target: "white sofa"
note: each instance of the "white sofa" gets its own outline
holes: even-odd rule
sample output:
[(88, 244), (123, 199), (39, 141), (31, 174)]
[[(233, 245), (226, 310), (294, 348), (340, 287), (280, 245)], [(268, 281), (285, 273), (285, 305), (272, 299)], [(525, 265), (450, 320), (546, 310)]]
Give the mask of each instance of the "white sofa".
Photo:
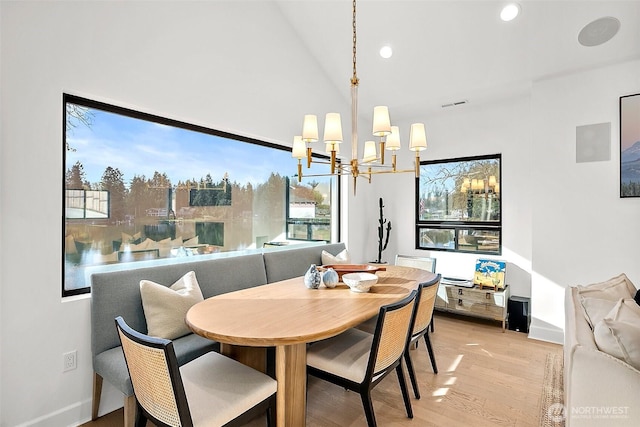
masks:
[[(640, 371), (624, 361), (618, 358), (599, 350), (594, 333), (590, 324), (596, 315), (589, 318), (581, 297), (581, 292), (588, 287), (568, 287), (566, 291), (565, 304), (564, 371), (564, 390), (566, 423), (566, 427), (589, 426), (640, 426)], [(623, 278), (632, 287), (626, 276), (622, 275), (610, 280)], [(640, 351), (640, 334), (638, 337), (636, 351)]]

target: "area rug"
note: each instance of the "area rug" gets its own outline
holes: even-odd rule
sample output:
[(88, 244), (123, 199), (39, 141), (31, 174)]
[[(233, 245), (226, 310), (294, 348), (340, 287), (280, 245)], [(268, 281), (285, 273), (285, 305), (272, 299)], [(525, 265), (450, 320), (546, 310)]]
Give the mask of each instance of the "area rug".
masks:
[(565, 427), (565, 414), (563, 390), (563, 354), (549, 353), (546, 358), (544, 379), (541, 400), (539, 423), (540, 427)]

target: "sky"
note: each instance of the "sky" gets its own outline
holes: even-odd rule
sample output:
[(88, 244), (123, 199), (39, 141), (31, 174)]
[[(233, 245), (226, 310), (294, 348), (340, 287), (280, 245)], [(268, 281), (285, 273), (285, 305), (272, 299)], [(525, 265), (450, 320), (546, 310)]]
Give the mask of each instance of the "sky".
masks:
[(273, 171), (290, 177), (296, 173), (297, 161), (292, 158), (289, 150), (279, 150), (248, 143), (241, 143), (216, 136), (133, 118), (91, 108), (93, 115), (90, 128), (81, 123), (68, 131), (68, 144), (76, 151), (66, 151), (66, 170), (78, 161), (83, 165), (87, 180), (91, 183), (99, 182), (107, 166), (117, 168), (123, 173), (126, 186), (135, 175), (151, 178), (155, 171), (167, 174), (173, 184), (190, 179), (198, 180), (210, 173), (215, 183), (228, 171), (230, 181), (245, 184), (250, 182), (254, 185), (265, 182)]
[(636, 142), (640, 141), (640, 94), (634, 96), (624, 97), (622, 98), (621, 125), (621, 150), (623, 151), (631, 146)]

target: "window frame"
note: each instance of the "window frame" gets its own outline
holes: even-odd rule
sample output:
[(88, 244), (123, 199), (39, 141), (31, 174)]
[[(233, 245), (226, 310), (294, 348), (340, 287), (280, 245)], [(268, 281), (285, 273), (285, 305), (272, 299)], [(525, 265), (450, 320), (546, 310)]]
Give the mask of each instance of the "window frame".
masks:
[[(66, 199), (67, 189), (67, 173), (71, 166), (67, 164), (68, 141), (67, 104), (71, 104), (115, 114), (130, 118), (203, 134), (227, 139), (235, 142), (256, 145), (266, 148), (290, 153), (290, 147), (227, 132), (136, 110), (67, 93), (62, 93), (62, 148), (63, 154), (62, 165), (62, 251), (61, 255), (62, 267), (62, 276), (61, 285), (62, 297), (66, 297), (90, 293), (90, 286), (87, 282), (87, 269), (94, 269), (89, 264), (81, 265), (85, 279), (85, 286), (68, 289), (66, 287), (67, 272), (66, 259), (66, 249), (67, 223), (74, 218), (67, 218), (67, 203)], [(331, 199), (331, 241), (340, 241), (341, 209), (340, 205), (341, 179), (335, 179), (336, 193)], [(288, 233), (289, 206), (285, 204), (285, 219), (283, 225), (283, 232)], [(150, 263), (155, 265), (162, 260), (152, 260), (140, 264), (132, 263), (129, 268), (139, 268)], [(330, 158), (325, 154), (312, 153), (313, 157), (325, 162)], [(245, 248), (225, 252), (226, 255), (237, 251), (246, 252)], [(88, 221), (96, 218), (78, 218), (77, 221)], [(295, 163), (293, 158), (291, 164), (291, 170), (295, 172)], [(109, 215), (107, 219), (111, 221), (111, 206), (109, 203)], [(282, 200), (288, 200), (288, 190)], [(282, 175), (288, 182), (289, 175)], [(261, 251), (262, 247), (255, 250)]]
[[(424, 160), (420, 162), (420, 167), (431, 165), (454, 163), (459, 162), (469, 162), (481, 160), (497, 160), (500, 185), (499, 202), (499, 219), (491, 221), (471, 220), (426, 220), (420, 219), (421, 185), (421, 177), (415, 177), (415, 249), (422, 250), (467, 253), (502, 256), (503, 240), (502, 229), (503, 207), (502, 166), (502, 153), (483, 155), (432, 160)], [(479, 232), (486, 231), (497, 233), (498, 245), (496, 250), (486, 249), (495, 246), (492, 244), (481, 245), (485, 248), (479, 249), (480, 244), (474, 249), (467, 249), (460, 241), (460, 232)], [(426, 245), (421, 242), (421, 233), (427, 230), (446, 231), (450, 229), (453, 233), (452, 248)]]

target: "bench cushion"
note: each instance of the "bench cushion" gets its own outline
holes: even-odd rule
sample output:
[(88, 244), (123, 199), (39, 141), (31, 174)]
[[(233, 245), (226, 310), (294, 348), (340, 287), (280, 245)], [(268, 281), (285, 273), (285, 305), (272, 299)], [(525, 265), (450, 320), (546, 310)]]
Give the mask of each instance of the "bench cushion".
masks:
[[(133, 390), (121, 345), (102, 352), (94, 357), (94, 371), (127, 396), (133, 395)], [(211, 351), (219, 351), (219, 343), (206, 339), (195, 334), (189, 334), (173, 341), (178, 363), (180, 366), (197, 358)]]

